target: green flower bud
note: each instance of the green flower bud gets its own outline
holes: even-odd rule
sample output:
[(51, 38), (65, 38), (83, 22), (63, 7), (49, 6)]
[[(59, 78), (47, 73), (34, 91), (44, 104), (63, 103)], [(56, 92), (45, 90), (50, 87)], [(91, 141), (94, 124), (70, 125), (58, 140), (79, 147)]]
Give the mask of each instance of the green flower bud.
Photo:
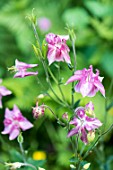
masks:
[(46, 58), (48, 49), (47, 42), (46, 44), (45, 38), (42, 43), (42, 53), (44, 58)]
[(22, 133), (21, 131), (17, 139), (18, 143), (23, 143), (24, 139), (23, 138)]
[(95, 132), (94, 131), (90, 131), (87, 135), (87, 139), (89, 143), (93, 142), (95, 138)]

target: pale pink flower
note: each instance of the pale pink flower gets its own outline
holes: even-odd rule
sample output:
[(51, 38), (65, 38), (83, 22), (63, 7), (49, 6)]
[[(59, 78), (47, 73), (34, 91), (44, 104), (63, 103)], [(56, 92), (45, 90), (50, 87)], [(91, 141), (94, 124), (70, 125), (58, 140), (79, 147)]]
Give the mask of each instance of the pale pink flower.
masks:
[(81, 93), (83, 97), (88, 96), (88, 97), (92, 97), (96, 95), (95, 94), (99, 91), (101, 92), (104, 97), (105, 97), (105, 91), (104, 87), (101, 82), (102, 82), (103, 78), (104, 77), (100, 77), (99, 74), (99, 70), (96, 70), (96, 74), (93, 73), (93, 68), (91, 64), (89, 68), (89, 69), (84, 68), (83, 70), (79, 70), (75, 71), (74, 75), (68, 79), (69, 80), (65, 83), (67, 84), (75, 81), (79, 81), (78, 82), (75, 86), (75, 88), (74, 88), (76, 92)]
[(46, 32), (51, 28), (51, 23), (50, 19), (49, 19), (45, 17), (40, 17), (39, 19), (38, 17), (37, 24), (41, 31)]
[(65, 62), (70, 64), (71, 63), (69, 53), (70, 49), (69, 48), (66, 44), (66, 40), (70, 39), (69, 38), (69, 36), (62, 36), (56, 35), (52, 33), (50, 33), (46, 35), (46, 40), (48, 44), (48, 51), (47, 56), (49, 63), (49, 65), (56, 61), (58, 62), (63, 61), (61, 62), (65, 61)]
[(39, 102), (37, 102), (35, 107), (31, 108), (34, 110), (32, 110), (33, 116), (35, 119), (40, 118), (38, 117), (43, 116), (45, 111), (44, 104), (40, 105), (39, 107), (38, 103)]
[[(5, 87), (4, 86), (0, 86), (0, 108), (2, 108), (2, 97), (5, 96), (12, 94), (12, 92)], [(2, 79), (0, 79), (0, 84), (2, 81)]]
[[(86, 108), (88, 109), (88, 105), (84, 106), (86, 107), (78, 107), (75, 111), (75, 115), (73, 119), (73, 120), (70, 121), (70, 124), (74, 125), (76, 127), (74, 128), (73, 129), (69, 131), (68, 136), (69, 137), (73, 136), (74, 135), (78, 134), (80, 135), (80, 139), (86, 144), (88, 143), (87, 134), (89, 132), (95, 131), (93, 130), (100, 128), (98, 127), (102, 126), (102, 123), (96, 118), (88, 117), (85, 112)], [(89, 109), (92, 109), (94, 108), (93, 104), (91, 103), (93, 102), (90, 102)], [(91, 108), (90, 108), (91, 104), (93, 107)]]
[(5, 113), (4, 126), (4, 130), (0, 133), (5, 134), (9, 134), (9, 140), (13, 140), (14, 139), (19, 135), (21, 129), (22, 130), (24, 131), (33, 127), (33, 124), (26, 119), (22, 114), (18, 107), (15, 104), (13, 110), (8, 110), (10, 109), (6, 108)]
[[(37, 72), (33, 72), (27, 71), (27, 69), (32, 68), (38, 66), (38, 64), (29, 64), (22, 62), (21, 62), (16, 59), (15, 62), (15, 66), (11, 66), (13, 67), (11, 69), (15, 71), (16, 72), (17, 72), (14, 76), (14, 78), (21, 77), (22, 78), (26, 76), (36, 75), (39, 73)], [(10, 68), (9, 69), (10, 71)]]

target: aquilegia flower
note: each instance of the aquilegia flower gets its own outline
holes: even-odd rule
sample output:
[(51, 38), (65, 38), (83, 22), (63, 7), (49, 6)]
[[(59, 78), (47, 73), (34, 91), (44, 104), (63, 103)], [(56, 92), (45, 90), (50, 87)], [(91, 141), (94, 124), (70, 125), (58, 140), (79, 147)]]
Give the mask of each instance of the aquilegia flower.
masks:
[(88, 97), (92, 97), (96, 95), (95, 94), (99, 91), (101, 92), (104, 97), (105, 97), (105, 91), (104, 87), (101, 82), (102, 82), (103, 78), (104, 77), (100, 77), (99, 74), (99, 70), (96, 70), (96, 74), (93, 73), (93, 68), (91, 64), (89, 68), (89, 69), (84, 68), (83, 70), (79, 70), (75, 71), (74, 75), (68, 79), (69, 80), (65, 83), (67, 84), (75, 81), (79, 81), (78, 82), (75, 86), (75, 88), (74, 88), (76, 92), (81, 93), (83, 97), (88, 96)]
[[(75, 115), (73, 119), (73, 120), (70, 121), (70, 124), (74, 125), (76, 127), (74, 128), (73, 129), (69, 131), (68, 136), (69, 137), (73, 136), (74, 135), (78, 134), (80, 135), (80, 139), (86, 144), (88, 143), (87, 134), (88, 132), (92, 132), (96, 129), (98, 129), (101, 125), (102, 127), (102, 124), (97, 118), (93, 117), (89, 117), (87, 116), (85, 111), (88, 110), (91, 112), (92, 110), (93, 112), (94, 107), (91, 101), (90, 103), (88, 104), (84, 107), (78, 107), (75, 111)], [(92, 105), (93, 107), (91, 108), (90, 106)], [(89, 104), (89, 108), (88, 107)]]
[(62, 62), (65, 61), (67, 63), (71, 63), (69, 53), (70, 49), (69, 48), (66, 44), (66, 40), (70, 39), (69, 38), (69, 36), (62, 36), (56, 35), (52, 33), (50, 33), (46, 35), (46, 40), (48, 44), (48, 51), (47, 56), (49, 63), (49, 65), (53, 63), (55, 61), (59, 62), (62, 61)]
[(46, 32), (50, 29), (51, 25), (51, 23), (50, 19), (49, 19), (46, 17), (40, 17), (39, 19), (38, 17), (37, 24), (39, 27), (41, 31)]
[[(5, 96), (12, 94), (12, 92), (5, 87), (4, 86), (0, 86), (0, 108), (2, 108), (2, 97)], [(0, 79), (0, 84), (2, 81), (2, 79)]]
[(35, 119), (40, 118), (38, 117), (43, 116), (45, 111), (44, 104), (43, 104), (39, 106), (38, 103), (39, 102), (37, 102), (35, 107), (32, 107), (33, 111), (32, 109), (33, 116)]
[(10, 109), (6, 108), (5, 113), (4, 126), (4, 130), (0, 133), (5, 134), (9, 134), (9, 140), (12, 140), (16, 138), (19, 134), (21, 129), (24, 131), (33, 127), (33, 124), (26, 119), (22, 114), (18, 107), (15, 104), (13, 110), (8, 110)]
[(21, 77), (22, 78), (26, 76), (36, 75), (39, 73), (37, 72), (33, 72), (27, 71), (27, 69), (32, 68), (38, 66), (38, 64), (29, 64), (22, 62), (21, 62), (16, 59), (15, 62), (15, 66), (13, 66), (10, 68), (8, 69), (11, 70), (15, 70), (13, 71), (17, 72), (14, 76), (14, 78)]

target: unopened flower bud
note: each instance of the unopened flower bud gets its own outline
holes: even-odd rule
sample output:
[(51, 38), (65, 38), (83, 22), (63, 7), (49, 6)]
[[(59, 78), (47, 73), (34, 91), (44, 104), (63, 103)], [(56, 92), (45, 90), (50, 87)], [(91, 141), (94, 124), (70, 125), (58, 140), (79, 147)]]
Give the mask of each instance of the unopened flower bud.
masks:
[(87, 163), (83, 166), (84, 170), (87, 170), (89, 167), (91, 163)]
[(87, 104), (86, 104), (85, 108), (85, 112), (87, 116), (91, 117), (95, 117), (94, 108), (94, 106), (92, 102), (91, 101)]
[(44, 94), (40, 94), (40, 96), (39, 94), (37, 98), (39, 99), (43, 99), (45, 95)]
[(36, 107), (31, 108), (33, 109), (33, 117), (36, 119), (39, 117), (44, 115), (44, 111), (45, 111), (44, 105), (38, 106), (38, 102), (36, 103)]
[(44, 168), (40, 168), (39, 166), (38, 170), (46, 170)]
[(68, 113), (66, 111), (62, 116), (62, 118), (68, 120)]
[(87, 139), (89, 143), (93, 142), (95, 138), (95, 132), (94, 131), (90, 131), (87, 135)]

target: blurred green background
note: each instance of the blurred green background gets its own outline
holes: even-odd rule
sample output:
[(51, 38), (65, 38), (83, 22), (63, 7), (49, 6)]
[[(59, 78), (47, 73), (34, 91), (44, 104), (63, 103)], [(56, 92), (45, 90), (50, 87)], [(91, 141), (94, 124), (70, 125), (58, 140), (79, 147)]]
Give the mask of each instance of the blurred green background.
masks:
[[(46, 169), (59, 170), (69, 170), (69, 160), (72, 155), (72, 151), (69, 139), (66, 138), (67, 133), (65, 129), (57, 125), (50, 112), (46, 111), (47, 116), (35, 121), (32, 117), (32, 108), (35, 104), (38, 95), (47, 91), (48, 87), (45, 81), (45, 75), (41, 64), (37, 59), (32, 48), (32, 43), (35, 43), (35, 39), (30, 21), (26, 17), (27, 15), (31, 15), (33, 7), (35, 8), (34, 12), (38, 18), (43, 17), (47, 17), (51, 22), (51, 26), (48, 32), (41, 31), (37, 26), (38, 33), (42, 40), (49, 31), (58, 34), (67, 34), (66, 25), (74, 28), (76, 35), (77, 68), (78, 69), (88, 68), (91, 63), (94, 68), (98, 68), (100, 71), (100, 75), (104, 77), (103, 83), (106, 90), (106, 97), (107, 103), (99, 93), (91, 100), (94, 102), (96, 115), (102, 122), (107, 121), (105, 129), (107, 129), (113, 121), (113, 90), (112, 85), (110, 91), (110, 85), (113, 78), (113, 0), (34, 0), (36, 1), (28, 0), (0, 0), (0, 78), (3, 78), (3, 84), (14, 93), (10, 96), (2, 98), (4, 107), (0, 111), (0, 124), (1, 122), (0, 130), (3, 131), (3, 123), (5, 106), (11, 109), (16, 103), (24, 115), (34, 124), (34, 128), (23, 133), (24, 139), (24, 146), (25, 150), (28, 150), (28, 156), (32, 157), (34, 151), (44, 151), (47, 156), (47, 160), (44, 166)], [(113, 137), (111, 131), (109, 134), (105, 136), (104, 141), (98, 146), (99, 154), (96, 149), (87, 161), (92, 162), (91, 170), (95, 169), (95, 165), (100, 170), (106, 170), (106, 166), (111, 170), (113, 166), (112, 159), (113, 161), (113, 147), (112, 143)], [(29, 63), (38, 63), (38, 77), (27, 77), (23, 79), (14, 79), (13, 74), (8, 72), (6, 69), (14, 64), (15, 59)], [(0, 160), (7, 161), (21, 161), (18, 144), (16, 140), (12, 141), (8, 141), (8, 135), (2, 136), (0, 138)], [(66, 111), (66, 108), (62, 108), (52, 101), (46, 96), (40, 103), (44, 102), (47, 104), (60, 116)], [(65, 63), (62, 63), (61, 68), (64, 84), (68, 78), (72, 74)], [(82, 99), (81, 95), (75, 95), (75, 100), (81, 99), (81, 105), (85, 105), (90, 99), (86, 98)], [(69, 92), (68, 87), (62, 87), (66, 97), (69, 101)], [(112, 105), (106, 114), (105, 107), (105, 103)], [(50, 67), (57, 77), (57, 72), (54, 64)], [(34, 164), (36, 163), (40, 166), (42, 166), (43, 162), (37, 160)], [(39, 79), (45, 87), (42, 88), (39, 83)], [(0, 164), (0, 170), (5, 168)], [(69, 47), (72, 48), (70, 42), (68, 42)], [(56, 88), (54, 83), (52, 87)], [(71, 52), (70, 55), (72, 59), (72, 52)]]

